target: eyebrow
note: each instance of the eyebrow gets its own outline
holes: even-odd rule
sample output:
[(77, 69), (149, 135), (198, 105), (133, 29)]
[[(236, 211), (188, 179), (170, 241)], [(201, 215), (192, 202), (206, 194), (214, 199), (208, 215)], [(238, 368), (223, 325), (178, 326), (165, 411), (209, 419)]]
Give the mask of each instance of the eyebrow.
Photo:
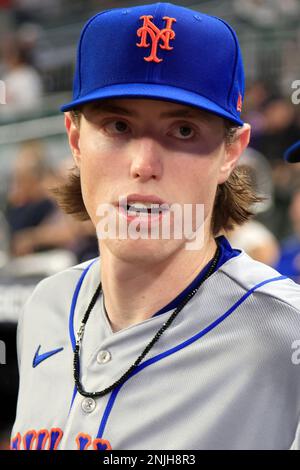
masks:
[[(138, 113), (136, 111), (132, 110), (116, 105), (107, 102), (105, 103), (96, 103), (92, 105), (92, 110), (100, 113), (108, 113), (117, 114), (127, 116), (138, 117)], [(191, 109), (185, 108), (187, 109), (179, 109), (172, 111), (163, 112), (160, 116), (163, 118), (182, 117), (188, 117), (201, 119), (205, 119), (209, 120), (211, 117), (209, 113), (201, 110), (195, 109)]]

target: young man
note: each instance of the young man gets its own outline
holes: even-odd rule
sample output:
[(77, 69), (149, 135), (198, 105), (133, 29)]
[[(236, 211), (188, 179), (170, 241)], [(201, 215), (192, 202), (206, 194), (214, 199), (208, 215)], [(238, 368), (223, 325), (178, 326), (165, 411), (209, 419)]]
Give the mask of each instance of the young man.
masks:
[[(20, 387), (17, 414), (12, 436), (12, 448), (83, 449), (285, 449), (299, 447), (300, 380), (298, 363), (300, 332), (299, 320), (300, 290), (298, 286), (275, 271), (232, 248), (221, 233), (235, 223), (241, 223), (249, 217), (255, 197), (244, 174), (234, 166), (249, 141), (250, 128), (240, 118), (244, 90), (242, 58), (235, 33), (224, 21), (172, 4), (159, 3), (124, 9), (109, 10), (96, 15), (85, 26), (79, 43), (73, 100), (63, 107), (69, 142), (77, 169), (58, 194), (66, 211), (84, 219), (90, 218), (97, 229), (101, 257), (62, 272), (41, 282), (27, 304), (19, 325), (18, 348), (20, 363)], [(188, 207), (190, 229), (177, 236), (186, 220), (177, 218)], [(103, 227), (108, 225), (115, 220), (117, 236)], [(202, 235), (191, 249), (191, 233)], [(105, 219), (102, 207), (109, 207), (110, 218)], [(163, 236), (164, 223), (170, 229), (169, 236)], [(203, 208), (200, 222), (197, 210)]]

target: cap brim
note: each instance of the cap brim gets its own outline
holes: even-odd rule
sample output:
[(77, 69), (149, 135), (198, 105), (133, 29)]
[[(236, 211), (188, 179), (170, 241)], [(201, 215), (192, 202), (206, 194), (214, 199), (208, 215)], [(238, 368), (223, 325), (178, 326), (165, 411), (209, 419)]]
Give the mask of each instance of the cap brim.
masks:
[(300, 162), (300, 141), (297, 141), (296, 143), (291, 146), (286, 150), (284, 154), (284, 158), (287, 162), (291, 163), (295, 163)]
[(101, 88), (90, 93), (79, 99), (71, 101), (60, 108), (62, 112), (69, 111), (79, 106), (96, 100), (118, 98), (125, 98), (156, 99), (170, 101), (199, 108), (217, 115), (231, 121), (239, 126), (243, 126), (244, 122), (238, 117), (228, 112), (218, 105), (206, 98), (202, 96), (192, 92), (174, 87), (156, 84), (147, 84), (134, 83), (130, 84), (119, 84)]

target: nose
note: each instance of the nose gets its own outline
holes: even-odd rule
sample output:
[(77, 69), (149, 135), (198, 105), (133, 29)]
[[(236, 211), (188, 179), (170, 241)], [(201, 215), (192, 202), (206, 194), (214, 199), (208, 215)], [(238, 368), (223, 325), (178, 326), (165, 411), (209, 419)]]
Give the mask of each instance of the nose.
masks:
[(147, 137), (139, 139), (136, 143), (136, 146), (132, 150), (131, 166), (130, 171), (131, 175), (134, 179), (138, 179), (142, 182), (152, 179), (160, 179), (162, 175), (162, 150), (158, 142), (151, 138)]

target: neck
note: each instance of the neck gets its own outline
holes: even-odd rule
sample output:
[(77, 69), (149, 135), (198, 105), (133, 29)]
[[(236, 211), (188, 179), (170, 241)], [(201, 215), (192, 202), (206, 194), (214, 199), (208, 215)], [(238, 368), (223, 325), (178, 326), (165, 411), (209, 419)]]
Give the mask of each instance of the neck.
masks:
[(103, 292), (105, 300), (105, 304), (112, 330), (116, 332), (131, 325), (139, 323), (151, 317), (183, 291), (193, 280), (196, 276), (214, 256), (216, 248), (216, 243), (213, 236), (208, 236), (200, 251), (181, 250), (167, 260), (151, 265), (143, 263), (138, 264), (126, 262), (115, 257), (105, 247), (101, 247), (101, 279)]

